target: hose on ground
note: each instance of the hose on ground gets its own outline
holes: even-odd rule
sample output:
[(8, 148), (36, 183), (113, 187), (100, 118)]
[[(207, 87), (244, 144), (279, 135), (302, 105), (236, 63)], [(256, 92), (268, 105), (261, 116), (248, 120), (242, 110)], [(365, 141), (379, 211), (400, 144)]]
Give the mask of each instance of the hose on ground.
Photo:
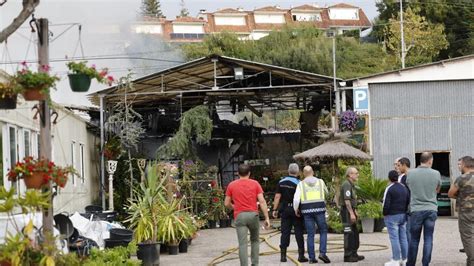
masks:
[[(260, 238), (260, 244), (264, 242), (268, 246), (274, 251), (259, 252), (259, 256), (267, 256), (281, 253), (280, 252), (280, 249), (269, 242), (269, 239), (282, 233), (278, 230), (273, 230), (268, 232), (260, 233), (259, 240)], [(225, 250), (222, 255), (214, 258), (208, 265), (217, 265), (226, 261), (239, 259), (238, 254), (238, 247)], [(334, 237), (336, 238), (328, 239), (327, 243), (330, 247), (326, 248), (328, 253), (340, 253), (344, 252), (343, 237)], [(388, 246), (384, 245), (376, 244), (360, 244), (360, 248), (359, 251), (364, 252), (379, 251), (388, 249)], [(297, 266), (301, 266), (301, 263), (294, 257), (289, 254), (297, 254), (298, 250), (287, 250), (287, 258), (291, 261)], [(238, 255), (231, 257), (226, 257), (233, 254)], [(319, 241), (315, 241), (316, 244), (319, 244)], [(362, 248), (364, 247), (372, 247), (370, 248)], [(342, 241), (342, 243), (339, 242)]]

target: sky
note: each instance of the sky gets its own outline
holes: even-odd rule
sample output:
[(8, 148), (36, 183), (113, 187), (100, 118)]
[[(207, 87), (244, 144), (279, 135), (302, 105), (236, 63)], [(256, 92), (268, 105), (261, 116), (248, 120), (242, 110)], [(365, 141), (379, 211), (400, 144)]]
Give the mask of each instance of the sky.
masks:
[[(58, 75), (61, 79), (52, 95), (53, 100), (60, 103), (74, 105), (91, 105), (86, 97), (87, 93), (74, 93), (70, 91), (67, 78), (66, 60), (76, 57), (86, 57), (90, 64), (95, 64), (99, 68), (107, 67), (113, 76), (117, 78), (125, 75), (133, 68), (134, 78), (184, 62), (182, 55), (177, 47), (155, 38), (133, 35), (124, 29), (130, 26), (137, 17), (142, 0), (42, 0), (35, 13), (36, 18), (48, 18), (52, 35), (50, 46), (50, 65), (54, 74)], [(192, 16), (196, 16), (201, 8), (212, 11), (222, 8), (241, 7), (247, 10), (270, 5), (279, 5), (283, 8), (305, 4), (317, 4), (322, 7), (342, 2), (361, 7), (371, 21), (377, 14), (374, 0), (351, 0), (323, 1), (285, 0), (218, 0), (185, 0), (185, 4)], [(30, 32), (29, 26), (26, 22), (22, 27), (9, 38), (7, 43), (0, 44), (0, 69), (13, 73), (17, 70), (20, 62), (25, 60), (33, 62), (37, 61), (36, 44), (36, 36)], [(0, 28), (3, 29), (18, 13), (21, 9), (21, 0), (9, 0), (6, 4), (0, 7)], [(161, 0), (161, 6), (164, 14), (169, 20), (177, 16), (181, 8), (180, 0)], [(93, 82), (90, 93), (107, 87)], [(31, 68), (37, 67), (32, 63)], [(108, 32), (112, 34), (103, 34)]]

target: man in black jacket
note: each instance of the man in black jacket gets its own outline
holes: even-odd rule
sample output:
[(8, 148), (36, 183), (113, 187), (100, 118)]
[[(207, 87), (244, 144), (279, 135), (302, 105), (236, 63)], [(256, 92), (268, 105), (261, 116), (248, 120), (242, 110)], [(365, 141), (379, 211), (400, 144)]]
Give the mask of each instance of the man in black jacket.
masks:
[(406, 235), (406, 218), (410, 196), (406, 186), (398, 182), (398, 175), (397, 171), (393, 170), (389, 172), (389, 179), (391, 183), (387, 187), (384, 194), (383, 210), (384, 220), (387, 227), (392, 248), (392, 260), (384, 265), (400, 265), (400, 263), (406, 263), (408, 250), (408, 243)]

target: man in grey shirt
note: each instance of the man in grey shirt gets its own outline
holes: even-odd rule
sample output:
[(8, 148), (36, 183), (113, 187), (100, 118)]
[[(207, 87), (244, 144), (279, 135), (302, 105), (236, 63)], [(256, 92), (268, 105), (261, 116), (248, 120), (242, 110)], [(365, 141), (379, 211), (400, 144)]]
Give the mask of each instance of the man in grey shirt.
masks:
[(440, 188), (441, 177), (438, 171), (431, 168), (433, 163), (433, 155), (429, 152), (423, 152), (420, 157), (420, 166), (408, 172), (407, 183), (411, 193), (410, 202), (410, 209), (411, 213), (410, 222), (410, 229), (411, 239), (408, 250), (408, 260), (406, 265), (413, 266), (416, 264), (418, 248), (422, 231), (423, 231), (424, 239), (422, 265), (426, 266), (430, 264), (433, 245), (433, 235), (435, 224), (437, 217), (437, 194)]

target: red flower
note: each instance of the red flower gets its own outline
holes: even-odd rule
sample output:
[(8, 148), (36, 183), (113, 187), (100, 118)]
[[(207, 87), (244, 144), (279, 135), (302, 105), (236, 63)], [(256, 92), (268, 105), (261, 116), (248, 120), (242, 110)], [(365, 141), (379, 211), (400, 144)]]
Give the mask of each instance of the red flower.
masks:
[(109, 75), (108, 77), (107, 75), (107, 82), (110, 87), (114, 81), (114, 78), (113, 77)]
[(215, 180), (212, 180), (211, 183), (211, 187), (213, 188), (217, 186), (215, 185), (217, 185)]
[(41, 69), (45, 72), (49, 72), (50, 70), (50, 66), (48, 65), (41, 65)]
[(215, 197), (214, 198), (213, 196), (212, 201), (215, 203), (219, 202), (219, 198)]

